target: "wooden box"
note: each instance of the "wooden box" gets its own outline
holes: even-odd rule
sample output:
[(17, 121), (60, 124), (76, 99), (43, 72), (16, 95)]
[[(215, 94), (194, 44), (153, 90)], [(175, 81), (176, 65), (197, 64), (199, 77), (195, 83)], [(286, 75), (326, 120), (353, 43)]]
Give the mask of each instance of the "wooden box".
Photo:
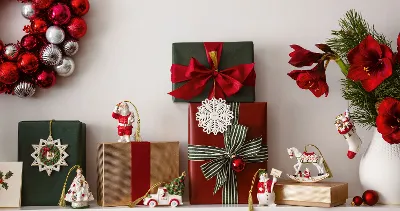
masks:
[(321, 207), (332, 207), (340, 205), (345, 204), (348, 197), (348, 184), (339, 182), (328, 182), (306, 183), (300, 183), (293, 181), (286, 180), (277, 182), (274, 189), (276, 196), (275, 203), (281, 205), (296, 205), (300, 206)]

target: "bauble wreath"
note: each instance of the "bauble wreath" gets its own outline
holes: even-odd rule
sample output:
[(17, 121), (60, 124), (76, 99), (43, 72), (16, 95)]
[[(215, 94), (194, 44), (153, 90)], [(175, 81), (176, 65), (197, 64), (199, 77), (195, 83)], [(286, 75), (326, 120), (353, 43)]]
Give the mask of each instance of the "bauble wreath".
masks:
[(79, 47), (78, 41), (86, 34), (87, 28), (86, 23), (82, 17), (89, 11), (90, 5), (88, 0), (16, 0), (23, 3), (21, 13), (26, 19), (30, 20), (30, 25), (24, 26), (23, 30), (26, 34), (16, 43), (4, 44), (0, 39), (0, 93), (12, 94), (22, 98), (34, 95), (36, 87), (43, 88), (50, 88), (56, 83), (56, 75), (63, 76), (69, 76), (74, 72), (75, 64), (71, 57), (78, 51)]

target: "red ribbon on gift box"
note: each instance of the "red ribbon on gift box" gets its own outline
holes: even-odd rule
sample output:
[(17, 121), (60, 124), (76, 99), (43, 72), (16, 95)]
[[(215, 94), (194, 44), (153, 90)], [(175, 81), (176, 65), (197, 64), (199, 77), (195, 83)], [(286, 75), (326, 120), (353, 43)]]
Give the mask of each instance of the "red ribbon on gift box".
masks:
[(150, 186), (150, 142), (131, 142), (131, 200), (134, 201), (142, 196), (146, 193)]
[(255, 86), (256, 75), (254, 69), (254, 63), (242, 64), (222, 70), (218, 70), (218, 67), (223, 46), (223, 42), (205, 42), (204, 45), (208, 61), (212, 69), (207, 68), (198, 62), (195, 58), (191, 58), (188, 66), (176, 64), (172, 64), (171, 69), (171, 79), (172, 83), (187, 82), (182, 86), (174, 90), (168, 94), (181, 99), (188, 100), (202, 93), (206, 85), (209, 80), (214, 80), (213, 86), (209, 94), (208, 98), (222, 98), (224, 99), (235, 94), (244, 86)]

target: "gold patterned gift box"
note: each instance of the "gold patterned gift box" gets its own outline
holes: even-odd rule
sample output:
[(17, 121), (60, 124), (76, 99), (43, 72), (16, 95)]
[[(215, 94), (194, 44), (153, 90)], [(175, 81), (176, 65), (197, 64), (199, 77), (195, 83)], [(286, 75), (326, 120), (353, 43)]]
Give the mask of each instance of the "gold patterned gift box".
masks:
[(128, 143), (102, 143), (98, 148), (97, 166), (98, 176), (98, 182), (97, 201), (100, 206), (124, 206), (128, 205), (133, 201), (142, 196), (147, 192), (150, 187), (159, 182), (168, 182), (179, 176), (179, 142), (132, 142)]
[(348, 196), (348, 183), (332, 182), (327, 182), (305, 183), (300, 183), (293, 181), (287, 181), (280, 181), (276, 184), (274, 188), (276, 196), (275, 201), (276, 204), (285, 205), (311, 206), (314, 207), (332, 207), (341, 205), (345, 203)]

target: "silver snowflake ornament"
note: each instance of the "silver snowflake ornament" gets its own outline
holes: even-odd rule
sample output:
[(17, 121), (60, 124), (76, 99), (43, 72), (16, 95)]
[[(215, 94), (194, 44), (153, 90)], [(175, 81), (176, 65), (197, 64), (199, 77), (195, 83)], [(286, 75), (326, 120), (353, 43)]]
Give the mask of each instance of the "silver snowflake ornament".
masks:
[(226, 104), (226, 100), (213, 98), (211, 100), (207, 99), (202, 101), (202, 105), (198, 107), (198, 111), (196, 114), (196, 119), (199, 123), (198, 122), (198, 126), (203, 128), (203, 131), (208, 134), (212, 133), (216, 136), (218, 132), (223, 133), (227, 130), (228, 126), (231, 125), (231, 121), (233, 118), (233, 113), (230, 109), (230, 105)]
[(32, 145), (34, 152), (30, 155), (35, 159), (31, 165), (32, 166), (38, 166), (40, 172), (45, 171), (47, 172), (48, 176), (50, 176), (53, 170), (58, 172), (60, 170), (60, 166), (69, 166), (65, 160), (69, 156), (66, 152), (67, 145), (62, 145), (60, 139), (54, 140), (50, 135), (47, 140), (41, 139), (38, 145)]

